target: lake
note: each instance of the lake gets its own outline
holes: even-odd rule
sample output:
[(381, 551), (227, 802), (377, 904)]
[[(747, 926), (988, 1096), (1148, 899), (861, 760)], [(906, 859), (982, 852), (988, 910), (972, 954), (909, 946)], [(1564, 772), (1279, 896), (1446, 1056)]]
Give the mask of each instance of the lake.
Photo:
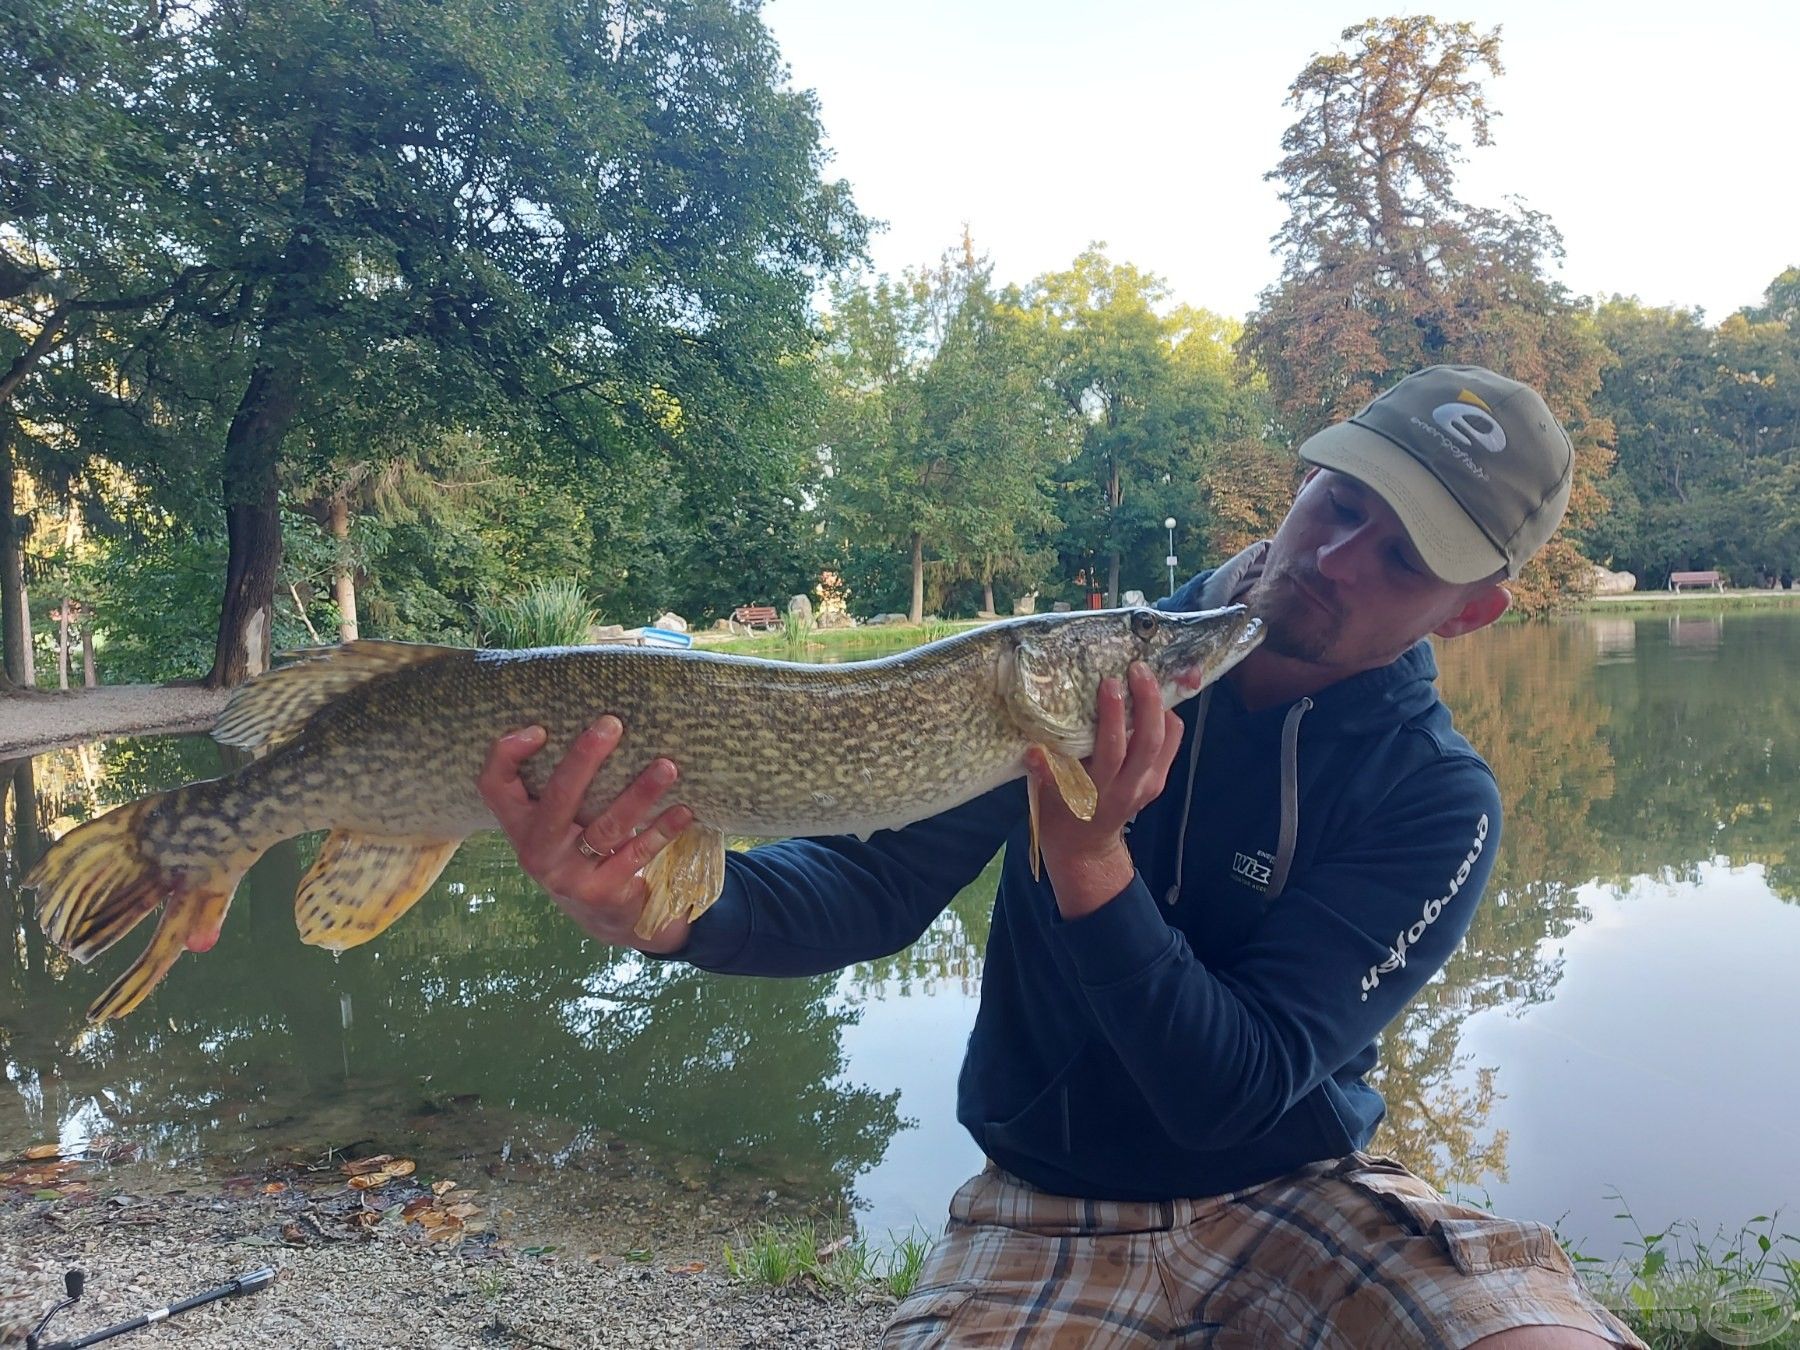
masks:
[[(18, 881), (50, 836), (138, 793), (226, 771), (235, 761), (204, 737), (115, 739), (0, 765), (7, 801), (0, 964), (0, 1157), (42, 1141), (122, 1140), (150, 1164), (209, 1160), (228, 1172), (368, 1141), (432, 1167), (531, 1177), (603, 1206), (594, 1159), (627, 1150), (675, 1194), (778, 1197), (855, 1215), (870, 1236), (938, 1226), (951, 1190), (982, 1161), (954, 1120), (955, 1075), (975, 1007), (996, 869), (990, 868), (911, 950), (833, 977), (793, 981), (726, 980), (581, 942), (493, 836), (470, 841), (415, 910), (380, 940), (337, 957), (298, 943), (291, 896), (315, 840), (280, 845), (249, 874), (214, 952), (184, 958), (139, 1013), (90, 1030), (81, 1012), (148, 938), (148, 924), (86, 969), (60, 959), (27, 920)], [(1507, 827), (1493, 882), (1464, 947), (1385, 1039), (1379, 1081), (1391, 1110), (1376, 1143), (1449, 1189), (1549, 1222), (1588, 1253), (1610, 1258), (1636, 1235), (1617, 1215), (1627, 1206), (1647, 1232), (1686, 1220), (1705, 1238), (1722, 1229), (1800, 1203), (1800, 1091), (1793, 1068), (1800, 982), (1800, 612), (1603, 615), (1491, 629), (1440, 648), (1444, 695), (1501, 780)]]

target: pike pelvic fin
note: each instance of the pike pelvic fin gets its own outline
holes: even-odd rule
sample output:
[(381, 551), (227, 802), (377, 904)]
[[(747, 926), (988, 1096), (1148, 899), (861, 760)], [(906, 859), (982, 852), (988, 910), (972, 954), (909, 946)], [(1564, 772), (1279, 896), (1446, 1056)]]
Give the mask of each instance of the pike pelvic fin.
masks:
[(219, 743), (260, 751), (277, 747), (295, 736), (317, 710), (350, 689), (384, 675), (434, 660), (460, 649), (443, 646), (376, 640), (360, 640), (340, 646), (306, 649), (301, 660), (265, 673), (235, 691), (215, 725), (212, 734)]
[(649, 897), (634, 930), (639, 937), (650, 940), (675, 917), (697, 918), (717, 900), (723, 889), (725, 869), (725, 835), (712, 827), (695, 822), (664, 847), (643, 871)]
[(236, 886), (258, 853), (241, 849), (211, 859), (204, 873), (193, 867), (164, 868), (143, 846), (143, 826), (151, 812), (182, 809), (178, 790), (145, 798), (90, 820), (56, 841), (27, 876), (24, 885), (38, 892), (37, 919), (50, 940), (84, 964), (116, 943), (160, 903), (165, 907), (150, 945), (88, 1010), (89, 1020), (100, 1021), (132, 1011), (160, 981), (183, 950), (206, 951), (215, 943)]
[(371, 835), (338, 828), (329, 833), (311, 867), (302, 879), (295, 897), (296, 924), (302, 942), (340, 952), (373, 939), (406, 913), (431, 886), (463, 840), (431, 840)]

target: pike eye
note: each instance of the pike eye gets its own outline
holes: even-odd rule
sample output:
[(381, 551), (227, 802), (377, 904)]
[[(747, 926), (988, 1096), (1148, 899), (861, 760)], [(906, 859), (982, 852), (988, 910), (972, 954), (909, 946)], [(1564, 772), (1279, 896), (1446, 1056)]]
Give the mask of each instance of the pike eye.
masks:
[(1132, 634), (1139, 640), (1148, 640), (1156, 634), (1160, 626), (1158, 617), (1151, 611), (1141, 609), (1134, 612), (1130, 621)]

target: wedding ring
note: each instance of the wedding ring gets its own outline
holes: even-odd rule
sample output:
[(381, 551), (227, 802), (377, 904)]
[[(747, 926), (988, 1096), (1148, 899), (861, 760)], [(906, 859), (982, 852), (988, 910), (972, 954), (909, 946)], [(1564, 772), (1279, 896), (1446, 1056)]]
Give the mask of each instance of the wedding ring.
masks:
[(604, 861), (611, 856), (610, 853), (604, 853), (594, 849), (584, 836), (578, 836), (577, 845), (578, 850), (583, 856), (596, 861)]

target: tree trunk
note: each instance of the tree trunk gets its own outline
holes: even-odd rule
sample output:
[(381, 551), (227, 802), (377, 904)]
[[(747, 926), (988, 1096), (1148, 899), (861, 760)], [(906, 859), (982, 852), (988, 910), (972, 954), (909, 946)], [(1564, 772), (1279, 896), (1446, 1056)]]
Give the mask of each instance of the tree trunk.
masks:
[(983, 577), (983, 613), (987, 615), (996, 615), (992, 575), (991, 573)]
[(35, 656), (30, 611), (29, 594), (21, 576), (18, 587), (18, 602), (23, 641), (22, 684), (28, 688), (36, 687)]
[(84, 688), (93, 688), (98, 685), (92, 638), (92, 624), (84, 622), (81, 629), (81, 636), (83, 659)]
[(66, 692), (68, 688), (69, 654), (69, 616), (70, 598), (65, 596), (57, 613), (58, 627), (57, 656), (59, 689)]
[[(1122, 503), (1122, 475), (1116, 458), (1110, 465), (1108, 489), (1108, 513), (1109, 535), (1117, 528), (1119, 509)], [(1121, 558), (1115, 535), (1109, 554), (1109, 567), (1106, 603), (1108, 608), (1116, 608), (1119, 603)]]
[(909, 615), (910, 623), (921, 624), (923, 617), (923, 553), (922, 534), (916, 530), (912, 535), (911, 578), (912, 582)]
[(206, 688), (231, 688), (269, 668), (274, 596), (282, 554), (282, 539), (276, 471), (280, 447), (295, 415), (297, 401), (294, 374), (258, 364), (228, 431), (225, 451), (224, 492), (228, 542), (228, 565), (213, 666), (203, 682)]
[(349, 559), (349, 508), (346, 496), (340, 492), (331, 497), (328, 506), (330, 531), (338, 546), (338, 560), (334, 567), (334, 590), (340, 616), (340, 640), (346, 643), (357, 641), (359, 634), (354, 568)]
[(14, 477), (12, 443), (13, 422), (10, 415), (0, 414), (0, 635), (3, 639), (3, 668), (0, 672), (0, 682), (7, 688), (28, 686), (28, 628), (23, 593), (22, 550), (25, 522), (15, 515)]

